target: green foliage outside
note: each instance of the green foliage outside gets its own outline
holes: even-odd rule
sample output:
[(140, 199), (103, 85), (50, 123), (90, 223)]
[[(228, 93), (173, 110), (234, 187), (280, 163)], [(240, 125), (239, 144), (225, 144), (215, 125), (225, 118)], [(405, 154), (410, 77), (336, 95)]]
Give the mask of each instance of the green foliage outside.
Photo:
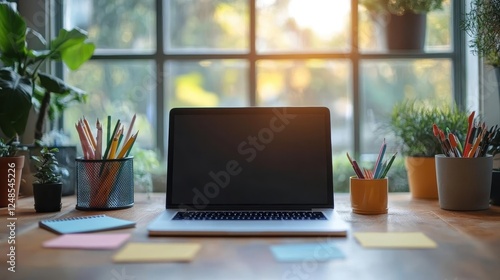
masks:
[[(338, 155), (333, 158), (333, 172), (334, 188), (335, 192), (349, 192), (349, 176), (355, 176), (353, 169), (346, 156), (345, 153), (342, 155)], [(389, 192), (408, 192), (409, 190), (407, 179), (407, 175), (406, 170), (404, 164), (404, 156), (397, 155), (387, 175), (389, 179)], [(374, 162), (361, 162), (360, 165), (366, 167), (373, 166)]]

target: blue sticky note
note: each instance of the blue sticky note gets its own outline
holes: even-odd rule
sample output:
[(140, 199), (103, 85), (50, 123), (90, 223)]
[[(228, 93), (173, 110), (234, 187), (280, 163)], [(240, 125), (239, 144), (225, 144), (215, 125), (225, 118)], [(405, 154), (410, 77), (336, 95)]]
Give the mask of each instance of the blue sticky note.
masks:
[(344, 258), (344, 254), (332, 243), (301, 243), (299, 244), (288, 244), (272, 245), (270, 248), (272, 253), (276, 259), (281, 262), (289, 262), (312, 261), (326, 261), (332, 259), (340, 258)]

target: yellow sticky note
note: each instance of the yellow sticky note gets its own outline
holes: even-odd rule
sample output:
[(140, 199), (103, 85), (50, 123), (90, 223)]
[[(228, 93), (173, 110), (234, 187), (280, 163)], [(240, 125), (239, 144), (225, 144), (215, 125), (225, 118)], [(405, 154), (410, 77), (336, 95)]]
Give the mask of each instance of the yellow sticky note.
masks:
[(424, 234), (420, 232), (358, 232), (353, 234), (355, 237), (362, 246), (370, 248), (436, 248), (438, 245)]
[(129, 243), (112, 258), (116, 262), (188, 262), (194, 259), (195, 256), (201, 247), (201, 245), (196, 243)]

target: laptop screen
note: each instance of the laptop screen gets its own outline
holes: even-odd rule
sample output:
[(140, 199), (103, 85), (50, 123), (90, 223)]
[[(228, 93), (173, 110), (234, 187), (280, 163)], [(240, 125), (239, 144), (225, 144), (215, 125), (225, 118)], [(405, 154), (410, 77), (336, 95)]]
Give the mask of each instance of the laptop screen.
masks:
[(170, 113), (167, 182), (167, 208), (216, 209), (305, 209), (326, 207), (333, 208), (332, 158), (331, 150), (330, 117), (328, 109), (323, 107), (280, 107), (276, 108), (174, 108)]

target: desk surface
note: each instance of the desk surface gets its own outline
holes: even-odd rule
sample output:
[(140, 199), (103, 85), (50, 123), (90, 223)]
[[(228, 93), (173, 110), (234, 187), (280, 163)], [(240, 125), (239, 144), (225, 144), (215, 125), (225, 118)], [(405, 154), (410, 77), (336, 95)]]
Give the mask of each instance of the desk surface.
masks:
[[(192, 263), (114, 264), (111, 258), (118, 250), (95, 251), (66, 249), (43, 249), (41, 243), (58, 236), (37, 226), (39, 220), (95, 214), (99, 212), (82, 212), (75, 209), (75, 197), (64, 197), (62, 212), (39, 214), (34, 211), (32, 197), (20, 199), (16, 211), (16, 273), (7, 272), (8, 233), (4, 225), (0, 232), (0, 264), (2, 279), (114, 279), (118, 280), (141, 279), (334, 279), (497, 279), (500, 272), (500, 207), (492, 206), (489, 210), (472, 212), (453, 212), (440, 209), (437, 201), (411, 199), (410, 194), (389, 194), (389, 213), (385, 215), (367, 216), (351, 213), (348, 194), (336, 194), (335, 199), (336, 210), (352, 227), (347, 237), (325, 238), (298, 238), (198, 237), (194, 238), (148, 237), (146, 227), (164, 208), (164, 194), (155, 194), (149, 199), (143, 194), (136, 194), (134, 208), (104, 212), (110, 216), (137, 221), (136, 228), (118, 230), (113, 232), (129, 232), (133, 234), (129, 242), (156, 242), (189, 241), (202, 243), (202, 248)], [(269, 250), (270, 244), (325, 241), (332, 241), (347, 257), (326, 262), (282, 263), (275, 261)], [(366, 249), (360, 246), (351, 234), (363, 231), (421, 231), (438, 243), (438, 249)], [(0, 215), (3, 225), (7, 224), (7, 209), (1, 208)]]

